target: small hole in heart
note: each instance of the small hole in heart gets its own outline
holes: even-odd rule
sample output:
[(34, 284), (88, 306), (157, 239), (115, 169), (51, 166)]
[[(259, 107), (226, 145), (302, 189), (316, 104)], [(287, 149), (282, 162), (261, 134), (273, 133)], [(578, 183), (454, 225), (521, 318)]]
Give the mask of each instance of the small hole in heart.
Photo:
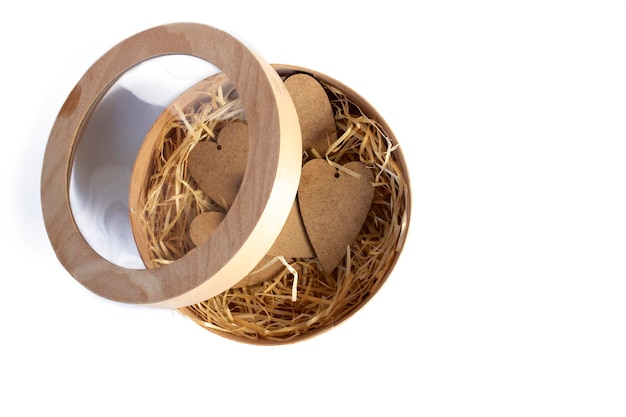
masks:
[(222, 146), (221, 145), (217, 145), (217, 149), (218, 151), (222, 149)]
[(339, 178), (340, 176), (339, 172), (336, 172), (334, 175), (335, 178)]

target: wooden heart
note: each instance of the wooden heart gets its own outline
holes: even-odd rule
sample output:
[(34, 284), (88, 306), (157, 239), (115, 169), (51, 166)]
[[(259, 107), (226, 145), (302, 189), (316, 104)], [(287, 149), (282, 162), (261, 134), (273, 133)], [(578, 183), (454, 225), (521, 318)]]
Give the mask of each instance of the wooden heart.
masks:
[(198, 185), (212, 200), (223, 208), (228, 209), (232, 204), (239, 190), (247, 162), (248, 144), (248, 127), (243, 121), (235, 121), (225, 125), (219, 133), (216, 142), (206, 140), (198, 142), (191, 152), (187, 160), (187, 165), (189, 172)]
[[(216, 141), (200, 141), (191, 152), (187, 161), (189, 172), (202, 190), (216, 203), (225, 209), (229, 208), (237, 195), (245, 170), (248, 148), (248, 134), (247, 125), (240, 120), (225, 125), (219, 133)], [(331, 104), (322, 86), (314, 77), (306, 74), (296, 74), (287, 78), (285, 84), (295, 106), (300, 122), (304, 150), (309, 151), (313, 148), (321, 155), (325, 154), (329, 144), (336, 140), (336, 128)], [(274, 256), (282, 256), (288, 258), (311, 258), (316, 255), (302, 220), (299, 204), (296, 199), (283, 229), (267, 255)], [(200, 227), (207, 227), (204, 220), (199, 221), (190, 231), (194, 240), (194, 233), (204, 234)]]
[[(300, 213), (300, 209), (296, 201), (292, 207), (288, 218), (282, 231), (268, 253), (269, 257), (282, 256), (288, 258), (311, 258), (315, 257), (315, 253), (308, 238)], [(197, 246), (206, 240), (213, 232), (224, 218), (225, 214), (220, 212), (205, 212), (195, 217), (191, 223), (189, 231), (192, 242)]]
[(288, 77), (284, 83), (290, 95), (296, 109), (301, 129), (303, 146), (303, 151), (310, 152), (312, 147), (318, 152), (320, 156), (324, 156), (328, 148), (337, 138), (336, 128), (333, 109), (327, 95), (321, 84), (313, 77), (309, 75), (300, 73)]
[[(245, 159), (229, 155), (233, 152), (242, 152), (246, 157), (248, 136), (247, 126), (241, 122), (233, 122), (226, 125), (219, 133), (217, 143), (204, 141), (198, 143), (188, 158), (188, 169), (200, 187), (207, 195), (224, 208), (228, 208), (232, 203), (236, 195), (245, 170)], [(287, 258), (311, 258), (315, 255), (303, 224), (298, 205), (295, 201), (282, 231), (268, 254), (275, 256), (283, 256)], [(232, 166), (227, 163), (229, 157), (232, 157)], [(192, 228), (190, 232), (198, 230), (199, 224), (196, 228)], [(219, 144), (223, 147), (218, 150)]]
[(303, 222), (298, 203), (296, 198), (292, 207), (287, 220), (277, 239), (268, 252), (269, 255), (278, 256), (283, 256), (291, 258), (311, 258), (315, 257), (315, 253), (309, 239)]
[[(239, 288), (245, 286), (255, 285), (276, 277), (281, 272), (286, 268), (281, 262), (276, 262), (270, 263), (274, 260), (274, 256), (266, 255), (251, 272), (238, 282), (233, 288)], [(223, 219), (226, 214), (218, 212), (205, 212), (195, 217), (191, 223), (189, 232), (193, 243), (197, 246), (203, 243), (215, 230)], [(294, 261), (291, 259), (285, 259), (289, 263)]]
[(328, 164), (325, 159), (314, 159), (305, 164), (303, 168), (298, 193), (298, 199), (303, 221), (307, 234), (324, 272), (329, 273), (333, 271), (346, 254), (346, 247), (353, 243), (362, 227), (370, 210), (374, 195), (373, 174), (365, 165), (358, 161), (346, 163), (343, 167), (356, 174), (358, 178), (350, 174), (337, 169)]

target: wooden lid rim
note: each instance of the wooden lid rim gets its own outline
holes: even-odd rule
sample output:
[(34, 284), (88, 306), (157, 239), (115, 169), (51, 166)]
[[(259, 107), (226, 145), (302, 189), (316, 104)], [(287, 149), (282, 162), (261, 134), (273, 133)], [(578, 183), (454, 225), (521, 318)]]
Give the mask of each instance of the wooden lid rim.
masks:
[[(52, 128), (44, 156), (41, 185), (42, 211), (47, 232), (58, 259), (75, 279), (91, 291), (103, 297), (119, 302), (175, 308), (196, 303), (214, 296), (231, 287), (250, 271), (268, 251), (282, 229), (296, 194), (301, 168), (301, 138), (297, 115), (288, 93), (276, 72), (234, 37), (209, 26), (192, 23), (176, 23), (152, 28), (126, 39), (110, 50), (87, 71), (67, 98)], [(155, 269), (130, 269), (118, 266), (101, 257), (86, 243), (74, 221), (69, 201), (69, 183), (74, 156), (84, 127), (92, 111), (106, 92), (125, 71), (146, 60), (168, 54), (184, 54), (204, 59), (221, 69), (235, 85), (241, 97), (249, 126), (250, 150), (246, 170), (239, 193), (223, 222), (206, 242), (171, 264)]]

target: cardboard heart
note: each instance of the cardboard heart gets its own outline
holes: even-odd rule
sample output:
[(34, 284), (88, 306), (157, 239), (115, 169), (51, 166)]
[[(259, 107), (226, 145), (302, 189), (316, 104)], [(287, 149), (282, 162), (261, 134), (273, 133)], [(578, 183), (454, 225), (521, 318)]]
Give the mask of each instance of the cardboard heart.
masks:
[[(195, 217), (191, 223), (189, 232), (193, 243), (197, 246), (204, 242), (216, 229), (225, 216), (225, 214), (220, 212), (205, 212)], [(274, 256), (266, 255), (255, 267), (251, 273), (247, 275), (232, 288), (239, 288), (245, 286), (249, 286), (258, 284), (277, 276), (285, 267), (281, 262), (276, 262), (270, 263), (274, 260)], [(291, 259), (285, 259), (289, 263), (294, 261)]]
[(314, 159), (305, 164), (303, 168), (298, 193), (298, 199), (303, 221), (307, 234), (324, 272), (329, 273), (333, 271), (346, 254), (346, 247), (353, 243), (362, 227), (370, 210), (374, 195), (373, 174), (363, 163), (357, 161), (347, 163), (343, 167), (356, 174), (358, 178), (333, 167), (325, 159)]
[(200, 188), (217, 204), (226, 210), (231, 206), (239, 190), (247, 162), (248, 144), (248, 127), (243, 121), (235, 121), (225, 125), (218, 134), (216, 142), (208, 140), (198, 142), (189, 154), (187, 165), (189, 172)]
[(299, 120), (302, 135), (303, 151), (309, 152), (312, 147), (318, 152), (320, 156), (324, 156), (328, 148), (337, 138), (336, 128), (334, 116), (331, 104), (325, 91), (321, 84), (313, 77), (309, 75), (300, 73), (289, 76), (284, 83), (290, 95), (295, 107)]

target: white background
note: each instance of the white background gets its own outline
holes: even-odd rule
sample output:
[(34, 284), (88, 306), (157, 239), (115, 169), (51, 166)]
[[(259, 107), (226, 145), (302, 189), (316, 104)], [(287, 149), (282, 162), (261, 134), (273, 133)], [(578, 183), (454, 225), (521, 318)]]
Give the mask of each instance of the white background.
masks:
[[(626, 1), (622, 0), (305, 2), (197, 1), (175, 2), (15, 2), (2, 11), (0, 33), (3, 56), (0, 70), (3, 200), (1, 211), (3, 272), (0, 282), (0, 415), (265, 415), (574, 416), (624, 416), (626, 409)], [(392, 126), (410, 166), (414, 207), (408, 241), (397, 268), (374, 299), (343, 325), (303, 343), (278, 347), (257, 347), (232, 342), (205, 331), (172, 311), (130, 307), (102, 300), (81, 287), (57, 261), (44, 231), (39, 200), (39, 178), (47, 135), (64, 100), (88, 67), (117, 42), (151, 26), (178, 21), (197, 21), (231, 32), (270, 62), (299, 65), (321, 71), (349, 85), (372, 103)]]

